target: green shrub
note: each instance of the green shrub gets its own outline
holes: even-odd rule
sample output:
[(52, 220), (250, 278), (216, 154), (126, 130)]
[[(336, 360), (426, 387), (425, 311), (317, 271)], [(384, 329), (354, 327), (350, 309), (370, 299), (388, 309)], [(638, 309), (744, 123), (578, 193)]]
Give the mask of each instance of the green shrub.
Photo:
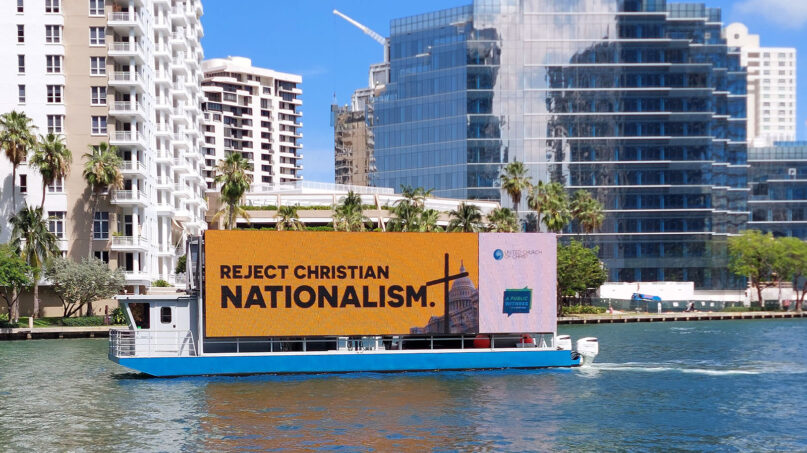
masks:
[(10, 323), (9, 320), (9, 315), (7, 314), (0, 314), (0, 328), (17, 328), (19, 327), (19, 323)]
[(73, 327), (96, 326), (100, 326), (104, 325), (102, 316), (87, 316), (89, 317), (84, 317), (62, 318), (61, 322), (63, 326)]
[(110, 316), (111, 323), (115, 325), (123, 325), (128, 324), (123, 310), (118, 306), (117, 308), (113, 309)]
[(186, 272), (187, 255), (184, 255), (178, 258), (175, 270), (175, 274), (181, 274)]
[(170, 287), (171, 285), (166, 281), (162, 279), (160, 279), (153, 281), (152, 284), (153, 287)]
[(323, 226), (306, 226), (305, 229), (307, 231), (334, 231), (334, 230), (333, 226), (327, 225)]
[(576, 314), (600, 314), (605, 313), (606, 309), (605, 307), (600, 307), (588, 305), (574, 305), (562, 307), (561, 312), (561, 316)]
[(758, 312), (764, 310), (759, 306), (758, 305), (749, 307), (744, 306), (740, 306), (724, 307), (722, 311), (725, 312)]

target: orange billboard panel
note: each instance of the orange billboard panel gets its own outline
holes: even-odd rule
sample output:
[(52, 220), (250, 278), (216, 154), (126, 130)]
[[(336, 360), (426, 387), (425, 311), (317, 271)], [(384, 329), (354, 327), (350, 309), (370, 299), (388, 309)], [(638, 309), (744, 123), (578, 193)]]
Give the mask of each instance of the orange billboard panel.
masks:
[(478, 259), (479, 242), (477, 234), (414, 233), (277, 232), (269, 231), (222, 231), (210, 230), (205, 233), (205, 336), (213, 337), (325, 336), (344, 335), (397, 335), (428, 332), (475, 331), (479, 326), (445, 326), (450, 289), (459, 281), (476, 288), (479, 282)]

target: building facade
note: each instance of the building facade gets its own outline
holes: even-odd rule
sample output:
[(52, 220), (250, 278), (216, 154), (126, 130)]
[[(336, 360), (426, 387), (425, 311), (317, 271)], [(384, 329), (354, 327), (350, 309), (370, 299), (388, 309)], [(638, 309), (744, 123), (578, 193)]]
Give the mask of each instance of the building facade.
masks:
[(756, 229), (765, 232), (770, 232), (776, 236), (793, 236), (807, 241), (807, 142), (777, 142), (772, 146), (766, 147), (750, 148), (748, 152), (749, 174), (749, 181), (751, 188), (749, 207), (751, 211), (751, 218), (747, 229)]
[[(61, 251), (76, 260), (91, 254), (124, 271), (129, 291), (138, 292), (155, 280), (177, 281), (174, 273), (177, 257), (184, 253), (184, 238), (206, 228), (201, 151), (201, 24), (202, 6), (199, 0), (172, 1), (164, 0), (53, 0), (41, 2), (13, 0), (0, 4), (0, 31), (7, 39), (0, 47), (3, 59), (17, 63), (0, 68), (0, 112), (22, 111), (32, 118), (39, 134), (54, 133), (62, 136), (73, 157), (69, 176), (47, 188), (44, 208), (52, 231), (59, 237)], [(103, 142), (116, 147), (122, 159), (123, 188), (101, 195), (94, 219), (92, 194), (82, 175), (86, 153)], [(6, 219), (24, 204), (40, 205), (42, 181), (36, 169), (24, 164), (18, 170), (18, 181), (11, 181), (11, 164), (5, 157), (0, 160), (0, 171), (5, 176), (2, 193), (2, 214)], [(0, 229), (0, 242), (8, 241), (9, 228)], [(11, 206), (11, 190), (18, 190), (17, 206)]]
[(741, 65), (747, 68), (748, 78), (747, 114), (748, 118), (748, 141), (750, 146), (772, 146), (774, 141), (792, 141), (796, 139), (796, 48), (761, 47), (759, 35), (750, 34), (747, 27), (740, 23), (733, 23), (724, 28), (723, 34), (729, 46), (739, 48), (741, 55)]
[(375, 100), (375, 185), (396, 188), (405, 185), (433, 188), (436, 196), (502, 200), (503, 206), (511, 203), (499, 187), (500, 167), (515, 160), (525, 162), (533, 181), (561, 181), (570, 191), (587, 190), (605, 205), (606, 221), (600, 231), (587, 239), (598, 245), (612, 281), (690, 280), (702, 289), (731, 287), (740, 284), (726, 269), (725, 237), (740, 230), (747, 220), (746, 115), (746, 75), (740, 64), (740, 54), (731, 50), (721, 36), (721, 11), (698, 4), (669, 4), (664, 0), (596, 0), (584, 4), (541, 0), (477, 0), (471, 5), (391, 21), (389, 85)]
[(209, 191), (216, 191), (216, 185), (214, 181), (216, 164), (230, 153), (239, 152), (252, 164), (253, 184), (266, 187), (302, 180), (302, 113), (300, 109), (302, 104), (301, 76), (254, 67), (250, 59), (241, 57), (229, 57), (222, 59), (211, 59), (203, 62), (204, 79), (202, 85), (205, 100), (203, 106), (205, 121), (204, 141), (205, 175), (206, 186)]
[(335, 183), (340, 184), (365, 186), (369, 185), (369, 177), (375, 170), (373, 150), (374, 145), (372, 127), (372, 104), (368, 103), (361, 109), (354, 109), (352, 105), (342, 107), (332, 106), (332, 113), (334, 121), (334, 141), (335, 159), (334, 163)]

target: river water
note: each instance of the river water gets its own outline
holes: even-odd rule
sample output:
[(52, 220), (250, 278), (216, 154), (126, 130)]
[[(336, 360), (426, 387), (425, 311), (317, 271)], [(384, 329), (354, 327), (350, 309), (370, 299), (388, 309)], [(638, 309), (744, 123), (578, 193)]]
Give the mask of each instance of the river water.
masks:
[(551, 370), (296, 376), (260, 376), (158, 379), (133, 374), (106, 359), (106, 339), (48, 340), (0, 342), (0, 451), (185, 451), (284, 450), (397, 451), (638, 451), (655, 450), (740, 451), (807, 451), (807, 321), (769, 320), (562, 326), (560, 331), (577, 337), (599, 336), (602, 351), (593, 367), (572, 370)]

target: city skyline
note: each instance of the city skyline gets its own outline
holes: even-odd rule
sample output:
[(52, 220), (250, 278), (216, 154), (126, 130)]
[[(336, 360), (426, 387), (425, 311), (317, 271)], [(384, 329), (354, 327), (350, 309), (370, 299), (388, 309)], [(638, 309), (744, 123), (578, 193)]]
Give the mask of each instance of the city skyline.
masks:
[[(333, 130), (330, 124), (330, 107), (335, 95), (338, 105), (348, 104), (353, 90), (367, 85), (367, 72), (370, 64), (380, 62), (383, 55), (381, 46), (352, 25), (331, 13), (336, 8), (384, 36), (389, 36), (389, 21), (393, 19), (440, 9), (470, 4), (470, 1), (448, 0), (437, 4), (421, 0), (380, 5), (367, 1), (302, 2), (287, 12), (273, 8), (272, 3), (248, 0), (238, 3), (243, 7), (233, 11), (229, 3), (219, 0), (206, 0), (205, 4), (206, 14), (201, 18), (206, 31), (202, 40), (206, 59), (221, 58), (231, 55), (252, 58), (254, 65), (302, 75), (305, 146), (304, 179), (312, 181), (333, 181)], [(706, 1), (707, 6), (723, 9), (723, 26), (739, 21), (748, 26), (750, 33), (760, 34), (762, 47), (796, 47), (797, 54), (797, 140), (807, 140), (807, 84), (798, 83), (807, 73), (807, 45), (795, 38), (807, 29), (807, 6), (780, 1), (761, 9), (759, 0), (732, 1), (728, 0)], [(238, 45), (233, 45), (232, 31), (234, 22), (240, 23)], [(260, 27), (260, 21), (268, 15), (274, 16), (273, 27)], [(289, 36), (294, 36), (294, 45), (289, 45)]]

